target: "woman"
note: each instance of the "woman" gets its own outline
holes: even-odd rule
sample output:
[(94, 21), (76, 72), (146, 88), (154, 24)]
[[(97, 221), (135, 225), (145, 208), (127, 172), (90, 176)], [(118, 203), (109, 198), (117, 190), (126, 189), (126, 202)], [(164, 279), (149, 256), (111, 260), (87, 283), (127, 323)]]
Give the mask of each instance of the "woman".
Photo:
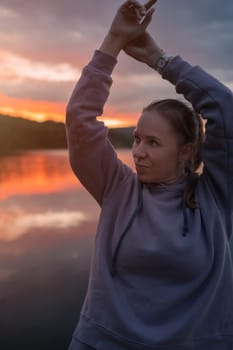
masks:
[[(152, 6), (156, 1), (149, 1), (143, 6), (131, 0), (121, 6), (104, 41), (84, 70), (67, 107), (67, 133), (71, 165), (76, 175), (102, 208), (97, 232), (88, 288), (79, 323), (76, 329), (69, 350), (91, 349), (106, 350), (197, 350), (229, 350), (233, 348), (233, 278), (229, 241), (232, 231), (232, 206), (233, 192), (232, 188), (233, 152), (233, 96), (229, 90), (199, 67), (193, 67), (179, 57), (167, 57), (146, 31), (153, 13)], [(112, 71), (117, 62), (117, 54), (123, 49), (136, 59), (157, 70), (163, 77), (174, 85), (177, 92), (183, 95), (194, 106), (192, 111), (182, 102), (170, 99), (154, 102), (144, 109), (136, 127), (133, 153), (137, 174), (118, 159), (116, 153), (107, 138), (108, 131), (104, 124), (95, 119), (101, 114), (109, 93)], [(205, 141), (203, 141), (202, 127), (199, 114), (207, 121)], [(204, 163), (204, 169), (199, 178), (196, 173), (201, 161), (200, 154)]]

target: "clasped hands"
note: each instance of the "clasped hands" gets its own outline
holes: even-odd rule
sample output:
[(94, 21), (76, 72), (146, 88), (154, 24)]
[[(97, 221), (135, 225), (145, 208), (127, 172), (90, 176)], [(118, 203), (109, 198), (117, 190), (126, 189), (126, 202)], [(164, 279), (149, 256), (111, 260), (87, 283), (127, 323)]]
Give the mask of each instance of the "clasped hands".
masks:
[(122, 49), (130, 56), (137, 60), (145, 63), (152, 67), (158, 58), (163, 52), (158, 46), (150, 35), (146, 30), (151, 20), (155, 10), (152, 6), (156, 3), (157, 0), (148, 0), (143, 6), (136, 0), (128, 0), (120, 6), (114, 18), (109, 30), (108, 34), (100, 48), (104, 52), (116, 57)]
[(157, 0), (148, 0), (143, 6), (136, 0), (128, 0), (120, 6), (114, 18), (109, 31), (110, 34), (122, 40), (122, 44), (126, 44), (130, 41), (135, 39), (144, 33), (152, 18), (154, 11), (153, 5), (155, 4)]

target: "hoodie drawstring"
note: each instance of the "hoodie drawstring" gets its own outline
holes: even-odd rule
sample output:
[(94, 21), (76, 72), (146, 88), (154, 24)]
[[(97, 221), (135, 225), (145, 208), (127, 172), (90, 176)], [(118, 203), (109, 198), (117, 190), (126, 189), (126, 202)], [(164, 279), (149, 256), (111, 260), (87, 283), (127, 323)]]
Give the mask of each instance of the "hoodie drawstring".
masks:
[(122, 233), (120, 238), (118, 242), (115, 250), (113, 255), (111, 267), (111, 274), (113, 277), (116, 273), (116, 266), (118, 254), (123, 240), (132, 224), (136, 216), (141, 208), (142, 204), (142, 185), (143, 184), (139, 183), (139, 190), (138, 201), (137, 206), (132, 215), (130, 219)]
[(188, 224), (188, 219), (187, 215), (186, 208), (184, 200), (183, 201), (183, 209), (184, 225), (182, 234), (185, 238), (187, 236), (189, 231)]

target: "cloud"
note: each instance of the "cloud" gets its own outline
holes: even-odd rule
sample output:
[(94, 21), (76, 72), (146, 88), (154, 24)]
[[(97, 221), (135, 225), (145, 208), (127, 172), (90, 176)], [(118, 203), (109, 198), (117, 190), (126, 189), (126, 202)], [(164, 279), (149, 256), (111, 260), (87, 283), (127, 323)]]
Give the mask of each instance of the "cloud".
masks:
[(110, 4), (106, 1), (103, 7), (105, 11), (96, 5), (95, 1), (64, 1), (29, 1), (14, 1), (10, 0), (1, 2), (0, 9), (2, 8), (1, 15), (1, 33), (5, 34), (1, 38), (1, 44), (2, 48), (10, 47), (13, 52), (17, 52), (21, 55), (25, 54), (32, 59), (43, 59), (49, 62), (62, 62), (72, 61), (77, 64), (77, 60), (85, 56), (84, 60), (87, 60), (86, 51), (90, 48), (92, 50), (97, 43), (97, 38), (100, 32), (99, 39), (102, 39), (103, 35), (102, 31), (106, 22), (106, 18), (109, 19), (107, 12)]
[(1, 78), (0, 85), (0, 91), (4, 91), (4, 93), (11, 97), (17, 98), (46, 101), (66, 102), (74, 85), (75, 79), (78, 79), (81, 73), (80, 69), (74, 67), (67, 63), (48, 63), (32, 61), (25, 57), (23, 57), (7, 52), (0, 51), (0, 74)]
[(69, 64), (54, 64), (54, 65), (37, 62), (32, 62), (25, 58), (9, 53), (0, 53), (0, 74), (3, 79), (27, 79), (42, 80), (46, 82), (51, 81), (58, 82), (62, 82), (73, 81), (74, 76), (80, 75), (80, 71), (71, 67)]
[(119, 112), (124, 113), (122, 112), (128, 113), (133, 112), (139, 115), (141, 112), (142, 108), (153, 100), (163, 98), (167, 95), (168, 91), (170, 95), (176, 95), (173, 87), (166, 81), (161, 79), (156, 72), (151, 72), (149, 69), (143, 73), (132, 73), (124, 77), (123, 75), (112, 75), (115, 82), (113, 85), (108, 103), (111, 107), (114, 106)]
[[(116, 9), (123, 1), (105, 0), (98, 2), (91, 0), (61, 0), (53, 1), (41, 0), (40, 2), (33, 0), (29, 2), (25, 0), (6, 0), (1, 2), (2, 13), (1, 18), (1, 31), (5, 36), (0, 38), (2, 47), (7, 47), (21, 55), (26, 54), (31, 60), (38, 59), (47, 62), (65, 62), (75, 65), (84, 65), (94, 49), (98, 47), (110, 24)], [(233, 24), (231, 14), (233, 10), (233, 4), (231, 0), (226, 0), (223, 7), (215, 0), (200, 0), (190, 3), (184, 0), (178, 0), (171, 5), (171, 1), (163, 0), (156, 5), (156, 12), (150, 30), (164, 48), (175, 53), (180, 53), (190, 59), (200, 61), (200, 63), (208, 62), (208, 66), (217, 68), (222, 63), (225, 69), (232, 68), (230, 56), (233, 50)], [(211, 56), (211, 61), (209, 53), (216, 53)]]
[[(67, 103), (69, 97), (74, 86), (74, 82), (56, 82), (48, 81), (44, 82), (43, 80), (25, 79), (9, 80), (3, 80), (3, 78), (0, 82), (0, 91), (4, 91), (9, 97), (16, 98), (17, 100), (22, 99), (34, 101), (47, 101), (47, 108), (50, 102), (54, 102), (61, 103), (59, 102)], [(55, 112), (55, 106), (53, 105), (50, 112)], [(11, 104), (16, 105), (17, 101), (13, 100)], [(24, 101), (24, 105), (26, 105), (28, 101)], [(37, 103), (37, 107), (39, 107), (38, 102)], [(41, 105), (42, 108), (42, 102)]]
[[(1, 80), (0, 91), (13, 97), (66, 102), (80, 73), (83, 66), (87, 64), (96, 48), (98, 48), (109, 26), (117, 8), (123, 2), (119, 0), (102, 0), (97, 2), (93, 0), (64, 0), (50, 1), (2, 0), (0, 6), (0, 32), (1, 50), (22, 61), (10, 66), (10, 61), (2, 67), (1, 72), (5, 78)], [(229, 0), (224, 1), (224, 6), (220, 6), (218, 0), (197, 0), (191, 3), (184, 0), (177, 0), (173, 3), (169, 0), (163, 0), (156, 3), (156, 11), (149, 30), (164, 50), (174, 55), (178, 54), (193, 64), (198, 64), (221, 80), (231, 88), (233, 83), (233, 66), (232, 62), (233, 50), (233, 2)], [(109, 110), (121, 113), (134, 113), (154, 97), (174, 96), (174, 88), (160, 81), (151, 69), (133, 60), (122, 53), (119, 57), (118, 63), (114, 73), (114, 83), (108, 103)], [(24, 65), (24, 73), (17, 73), (19, 65)]]
[(161, 38), (166, 49), (171, 49), (172, 52), (180, 54), (186, 57), (194, 63), (204, 65), (211, 69), (219, 67), (223, 67), (228, 70), (232, 69), (231, 55), (233, 51), (233, 25), (231, 13), (233, 13), (233, 5), (232, 1), (228, 0), (224, 2), (224, 6), (220, 6), (218, 1), (214, 0), (198, 0), (191, 3), (184, 0), (178, 0), (173, 4), (176, 6), (171, 6), (170, 2), (165, 0), (158, 3), (158, 10), (155, 16), (155, 20), (152, 25), (153, 30), (157, 26), (158, 38)]

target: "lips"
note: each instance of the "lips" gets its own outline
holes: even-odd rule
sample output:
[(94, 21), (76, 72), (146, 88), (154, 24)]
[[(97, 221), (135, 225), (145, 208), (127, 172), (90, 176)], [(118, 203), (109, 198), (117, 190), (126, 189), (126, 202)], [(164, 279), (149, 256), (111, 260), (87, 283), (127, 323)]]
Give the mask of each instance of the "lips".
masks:
[(138, 167), (146, 167), (147, 169), (148, 165), (140, 163), (135, 163), (135, 166)]
[(136, 170), (139, 171), (143, 171), (149, 168), (147, 167), (149, 166), (147, 166), (143, 164), (135, 164)]

